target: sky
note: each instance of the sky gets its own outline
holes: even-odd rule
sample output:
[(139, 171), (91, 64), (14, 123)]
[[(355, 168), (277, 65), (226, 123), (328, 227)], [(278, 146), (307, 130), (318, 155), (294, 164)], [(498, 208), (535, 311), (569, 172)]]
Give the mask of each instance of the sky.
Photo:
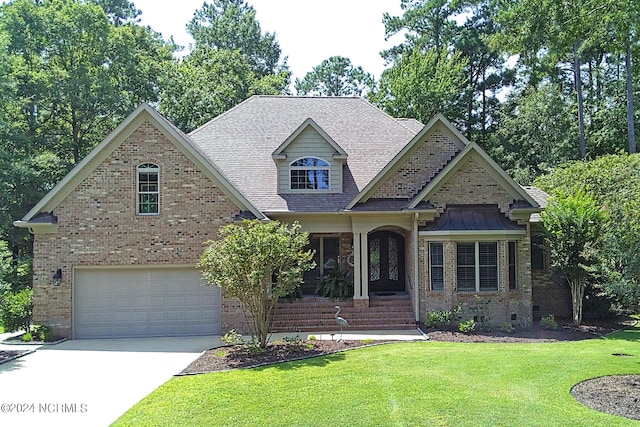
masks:
[[(282, 57), (287, 56), (289, 67), (293, 75), (292, 80), (301, 79), (316, 66), (329, 57), (339, 55), (349, 58), (354, 66), (360, 66), (367, 72), (372, 74), (378, 79), (385, 67), (379, 52), (402, 42), (402, 36), (398, 36), (386, 42), (382, 17), (385, 12), (398, 16), (401, 15), (400, 0), (249, 0), (246, 2), (256, 10), (256, 18), (260, 25), (263, 33), (275, 33), (282, 52)], [(201, 8), (204, 0), (133, 0), (136, 7), (142, 11), (140, 23), (151, 27), (168, 39), (172, 35), (177, 44), (187, 46), (194, 42), (186, 30), (186, 25), (192, 18), (195, 11)]]

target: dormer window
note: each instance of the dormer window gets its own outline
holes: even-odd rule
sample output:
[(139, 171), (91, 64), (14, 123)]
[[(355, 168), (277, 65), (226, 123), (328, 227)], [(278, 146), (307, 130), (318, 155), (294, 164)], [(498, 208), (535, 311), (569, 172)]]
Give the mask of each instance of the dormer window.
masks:
[(330, 166), (328, 162), (319, 158), (313, 157), (307, 157), (296, 160), (290, 164), (290, 190), (329, 190), (329, 176)]
[(137, 213), (140, 215), (159, 215), (159, 166), (153, 163), (142, 163), (137, 168)]

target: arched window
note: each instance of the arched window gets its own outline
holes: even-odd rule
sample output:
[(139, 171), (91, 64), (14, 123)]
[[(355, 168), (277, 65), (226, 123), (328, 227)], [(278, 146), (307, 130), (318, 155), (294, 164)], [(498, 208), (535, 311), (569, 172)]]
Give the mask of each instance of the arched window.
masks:
[(142, 163), (137, 168), (137, 213), (140, 215), (159, 215), (159, 166), (153, 163)]
[(293, 190), (329, 190), (329, 175), (330, 167), (329, 163), (319, 158), (311, 157), (307, 157), (296, 160), (290, 164), (290, 188)]

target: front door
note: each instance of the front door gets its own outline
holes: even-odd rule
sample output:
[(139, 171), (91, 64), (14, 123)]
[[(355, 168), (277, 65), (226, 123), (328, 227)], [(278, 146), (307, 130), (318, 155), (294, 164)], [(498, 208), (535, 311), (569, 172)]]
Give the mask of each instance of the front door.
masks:
[(388, 231), (382, 231), (370, 234), (368, 239), (369, 267), (369, 292), (400, 292), (405, 291), (404, 270), (404, 238), (400, 235), (396, 233)]

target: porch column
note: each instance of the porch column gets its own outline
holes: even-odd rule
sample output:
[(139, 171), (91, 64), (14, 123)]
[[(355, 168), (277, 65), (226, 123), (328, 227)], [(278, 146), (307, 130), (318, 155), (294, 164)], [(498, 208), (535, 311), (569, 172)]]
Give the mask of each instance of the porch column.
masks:
[(367, 234), (365, 233), (356, 232), (354, 235), (354, 307), (364, 308), (369, 306), (368, 285), (368, 247)]
[(353, 242), (353, 248), (354, 278), (354, 299), (362, 299), (361, 274), (361, 233), (354, 233)]

